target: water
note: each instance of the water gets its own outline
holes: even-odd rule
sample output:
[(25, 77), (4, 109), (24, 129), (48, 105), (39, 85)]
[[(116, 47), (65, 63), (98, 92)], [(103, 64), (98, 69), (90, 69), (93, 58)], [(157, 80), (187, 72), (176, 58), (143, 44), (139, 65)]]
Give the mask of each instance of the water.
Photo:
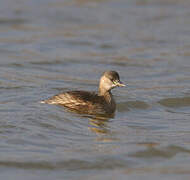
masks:
[[(29, 1), (21, 0), (1, 1), (0, 9), (0, 136), (0, 179), (12, 179), (16, 180), (25, 179), (29, 180), (88, 179), (92, 180), (105, 179), (139, 179), (143, 180), (152, 179), (156, 180), (165, 179), (170, 180), (189, 179), (190, 173), (190, 78), (190, 55), (189, 51), (190, 45), (190, 2), (185, 0), (100, 0), (70, 0), (66, 1), (34, 0)], [(113, 91), (117, 104), (117, 111), (114, 118), (99, 120), (86, 116), (71, 113), (60, 107), (38, 103), (39, 101), (66, 90), (84, 89), (89, 91), (97, 89), (98, 80), (102, 72), (109, 69), (118, 71), (122, 81), (128, 85), (126, 88), (118, 88)]]

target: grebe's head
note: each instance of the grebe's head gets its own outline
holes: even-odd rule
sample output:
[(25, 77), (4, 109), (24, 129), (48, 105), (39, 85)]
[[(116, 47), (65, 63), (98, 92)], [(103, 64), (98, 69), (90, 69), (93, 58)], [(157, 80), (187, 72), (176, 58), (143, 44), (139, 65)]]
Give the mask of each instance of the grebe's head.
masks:
[(121, 87), (125, 86), (120, 80), (119, 74), (115, 71), (105, 71), (100, 80), (99, 90), (102, 91), (100, 90), (108, 91), (116, 87)]

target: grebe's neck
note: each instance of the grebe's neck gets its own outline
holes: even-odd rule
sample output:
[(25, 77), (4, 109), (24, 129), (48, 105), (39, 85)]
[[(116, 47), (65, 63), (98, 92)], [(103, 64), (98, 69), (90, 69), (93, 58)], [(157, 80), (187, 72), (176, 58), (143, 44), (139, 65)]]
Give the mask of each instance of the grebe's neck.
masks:
[(113, 97), (110, 89), (109, 91), (105, 89), (100, 86), (99, 89), (98, 94), (99, 96), (103, 96), (108, 103), (111, 103), (113, 101)]
[(103, 96), (103, 98), (104, 98), (107, 105), (108, 111), (112, 113), (114, 112), (116, 108), (116, 104), (111, 92), (111, 90), (107, 91), (106, 90), (99, 87), (99, 91), (98, 94), (99, 96)]
[(107, 94), (111, 94), (111, 91), (110, 90), (108, 91), (100, 86), (99, 85), (98, 95), (101, 96), (105, 96)]
[(116, 107), (114, 99), (112, 95), (111, 90), (113, 87), (113, 82), (111, 80), (104, 76), (102, 76), (100, 80), (99, 87), (98, 95), (103, 97), (105, 101), (107, 107), (110, 107), (108, 108), (110, 112), (110, 109), (113, 113), (115, 110), (115, 105)]

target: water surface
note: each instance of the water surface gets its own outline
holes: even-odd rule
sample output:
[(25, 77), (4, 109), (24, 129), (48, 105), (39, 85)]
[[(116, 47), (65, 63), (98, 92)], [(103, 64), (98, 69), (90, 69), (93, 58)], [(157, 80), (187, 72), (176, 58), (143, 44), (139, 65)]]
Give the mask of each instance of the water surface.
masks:
[[(190, 55), (189, 51), (190, 45), (190, 2), (185, 0), (116, 0), (57, 0), (53, 1), (47, 0), (16, 1), (15, 0), (1, 1), (0, 12), (0, 145), (0, 178), (19, 180), (23, 179), (34, 180), (71, 179), (88, 179), (92, 180), (105, 179), (152, 179), (156, 180), (165, 179), (170, 180), (189, 179), (190, 173), (190, 81)], [(128, 85), (127, 87), (114, 89), (113, 93), (117, 102), (117, 112), (113, 118), (99, 120), (95, 118), (69, 112), (62, 108), (57, 106), (41, 104), (38, 102), (62, 91), (83, 89), (91, 91), (97, 90), (98, 81), (102, 72), (109, 69), (119, 71), (122, 81)]]

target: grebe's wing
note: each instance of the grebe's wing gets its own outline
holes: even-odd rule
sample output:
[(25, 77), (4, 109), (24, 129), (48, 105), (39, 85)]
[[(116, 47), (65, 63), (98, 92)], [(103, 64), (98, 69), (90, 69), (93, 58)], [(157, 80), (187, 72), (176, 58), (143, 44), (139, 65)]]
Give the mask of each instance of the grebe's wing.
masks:
[(68, 91), (70, 92), (65, 92), (54, 96), (44, 101), (42, 101), (42, 103), (53, 104), (68, 105), (76, 106), (79, 105), (86, 105), (90, 103), (94, 100), (95, 102), (97, 99), (98, 95), (92, 92), (82, 91)]

